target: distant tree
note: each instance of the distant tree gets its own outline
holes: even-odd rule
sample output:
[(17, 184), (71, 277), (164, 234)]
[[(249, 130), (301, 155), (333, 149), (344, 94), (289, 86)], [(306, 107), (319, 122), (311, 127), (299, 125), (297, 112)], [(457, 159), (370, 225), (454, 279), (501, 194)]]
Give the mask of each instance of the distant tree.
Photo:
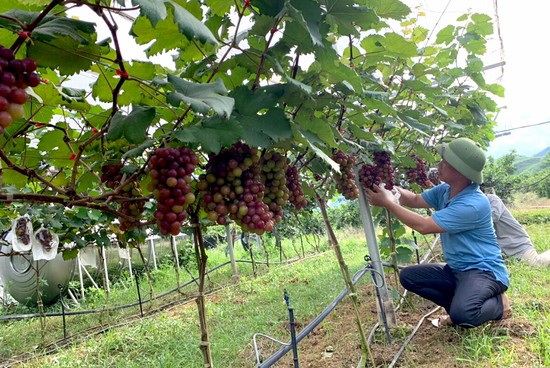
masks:
[(521, 182), (521, 191), (529, 191), (534, 192), (541, 197), (550, 198), (550, 153), (548, 153), (543, 160), (543, 164), (542, 167), (547, 167), (534, 173), (529, 173), (522, 175), (519, 179)]
[(357, 200), (349, 201), (345, 200), (343, 201), (338, 201), (336, 205), (330, 207), (327, 212), (328, 212), (329, 220), (332, 226), (336, 229), (340, 229), (348, 227), (361, 227), (361, 220), (359, 214), (359, 204)]
[(496, 194), (501, 197), (504, 202), (507, 203), (511, 202), (511, 198), (514, 191), (517, 189), (520, 179), (515, 173), (515, 168), (514, 164), (517, 159), (517, 152), (514, 150), (499, 159), (494, 159), (493, 157), (489, 157), (483, 172), (484, 176), (484, 184), (486, 188), (493, 188)]

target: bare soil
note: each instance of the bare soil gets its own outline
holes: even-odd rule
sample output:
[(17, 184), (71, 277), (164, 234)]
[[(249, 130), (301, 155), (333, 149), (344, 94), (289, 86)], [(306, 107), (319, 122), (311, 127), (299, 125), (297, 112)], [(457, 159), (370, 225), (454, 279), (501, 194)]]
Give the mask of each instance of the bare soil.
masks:
[[(429, 316), (425, 315), (435, 309), (436, 305), (409, 293), (401, 308), (397, 307), (397, 325), (390, 329), (391, 344), (388, 343), (382, 322), (377, 329), (373, 329), (377, 322), (377, 301), (373, 284), (363, 284), (356, 289), (361, 297), (359, 308), (363, 327), (366, 335), (372, 334), (368, 364), (359, 365), (361, 358), (361, 347), (356, 318), (351, 298), (347, 298), (318, 326), (298, 344), (298, 362), (300, 367), (337, 368), (374, 367), (389, 367), (453, 367), (484, 366), (483, 364), (467, 362), (461, 355), (459, 347), (464, 336), (468, 331), (456, 326), (435, 327), (430, 320), (445, 314), (441, 308)], [(536, 361), (526, 349), (526, 337), (534, 334), (534, 328), (526, 321), (521, 321), (513, 317), (505, 323), (492, 323), (478, 328), (490, 328), (493, 334), (499, 335), (503, 334), (508, 336), (511, 349), (524, 356), (525, 364), (518, 367), (532, 367), (533, 361)], [(292, 352), (291, 351), (273, 367), (294, 367)], [(298, 331), (306, 326), (298, 321), (297, 326)]]

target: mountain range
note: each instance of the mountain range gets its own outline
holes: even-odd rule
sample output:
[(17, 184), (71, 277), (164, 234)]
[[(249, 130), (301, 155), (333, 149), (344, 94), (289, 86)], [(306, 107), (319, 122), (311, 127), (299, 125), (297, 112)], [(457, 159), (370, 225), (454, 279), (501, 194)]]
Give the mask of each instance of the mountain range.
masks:
[(530, 157), (518, 155), (514, 163), (516, 170), (515, 174), (528, 173), (533, 173), (550, 167), (550, 160), (544, 160), (550, 153), (550, 146)]

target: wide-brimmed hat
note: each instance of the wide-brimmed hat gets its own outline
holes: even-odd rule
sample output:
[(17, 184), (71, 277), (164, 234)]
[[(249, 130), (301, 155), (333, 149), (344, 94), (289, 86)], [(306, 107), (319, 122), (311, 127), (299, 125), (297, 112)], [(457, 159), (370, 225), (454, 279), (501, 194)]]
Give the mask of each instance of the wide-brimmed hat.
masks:
[(436, 150), (442, 157), (448, 163), (462, 175), (476, 183), (481, 184), (483, 181), (482, 171), (486, 162), (485, 153), (477, 143), (470, 139), (466, 138), (457, 138), (450, 142), (441, 144), (436, 146)]

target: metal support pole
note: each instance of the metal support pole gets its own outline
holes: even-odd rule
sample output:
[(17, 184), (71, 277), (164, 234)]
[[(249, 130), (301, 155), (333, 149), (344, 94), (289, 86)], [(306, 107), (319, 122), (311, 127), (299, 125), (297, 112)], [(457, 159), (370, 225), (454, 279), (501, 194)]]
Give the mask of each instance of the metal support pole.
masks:
[(154, 269), (156, 270), (158, 269), (157, 264), (155, 247), (153, 238), (149, 238), (149, 259), (151, 259), (152, 257)]
[(106, 286), (105, 284), (106, 290), (106, 292), (109, 293), (110, 291), (110, 283), (109, 279), (108, 270), (107, 265), (108, 267), (107, 260), (107, 255), (105, 251), (105, 247), (103, 246), (102, 245), (101, 250), (103, 257), (103, 265), (105, 277)]
[(179, 263), (179, 257), (176, 244), (175, 237), (172, 235), (170, 235), (170, 242), (173, 254), (175, 258), (175, 266), (178, 273), (179, 273), (180, 266)]
[(386, 283), (380, 254), (379, 250), (370, 206), (367, 200), (366, 195), (359, 180), (359, 172), (358, 167), (354, 167), (355, 179), (357, 187), (360, 188), (359, 193), (359, 203), (360, 215), (364, 230), (370, 257), (372, 261), (372, 266), (375, 271), (374, 275), (380, 279), (375, 281), (375, 285), (379, 293), (382, 300), (383, 308), (380, 312), (379, 316), (379, 320), (383, 320), (380, 314), (384, 313), (389, 327), (396, 326), (397, 322), (394, 305), (389, 295)]
[(128, 264), (129, 272), (130, 277), (133, 277), (133, 272), (131, 259), (133, 258), (131, 256), (132, 248), (127, 248), (128, 252), (128, 256), (127, 260)]
[(294, 366), (295, 368), (299, 368), (299, 367), (297, 344), (295, 327), (294, 314), (293, 309), (290, 305), (290, 302), (288, 293), (286, 289), (284, 291), (284, 297), (289, 313), (289, 318), (291, 338), (291, 343), (293, 354), (293, 360)]
[(85, 296), (83, 279), (82, 268), (84, 267), (81, 262), (80, 260), (80, 256), (81, 255), (77, 256), (77, 261), (79, 273), (79, 277), (81, 293), (81, 298), (84, 302), (85, 299)]
[(228, 250), (230, 258), (232, 270), (232, 278), (238, 278), (238, 274), (234, 253), (234, 249), (233, 238), (231, 233), (230, 224), (226, 222), (225, 226), (227, 242), (228, 242)]
[[(377, 300), (380, 311), (384, 311), (384, 307), (381, 299), (378, 285), (376, 285), (376, 280), (375, 275), (376, 273), (373, 268), (371, 260), (369, 256), (365, 256), (365, 260), (367, 261), (368, 266), (367, 266), (371, 271), (371, 275), (373, 282), (375, 286)], [(387, 320), (386, 315), (385, 313), (381, 313), (382, 318), (385, 329), (386, 338), (388, 345), (391, 345), (391, 337), (389, 332), (389, 328)]]

